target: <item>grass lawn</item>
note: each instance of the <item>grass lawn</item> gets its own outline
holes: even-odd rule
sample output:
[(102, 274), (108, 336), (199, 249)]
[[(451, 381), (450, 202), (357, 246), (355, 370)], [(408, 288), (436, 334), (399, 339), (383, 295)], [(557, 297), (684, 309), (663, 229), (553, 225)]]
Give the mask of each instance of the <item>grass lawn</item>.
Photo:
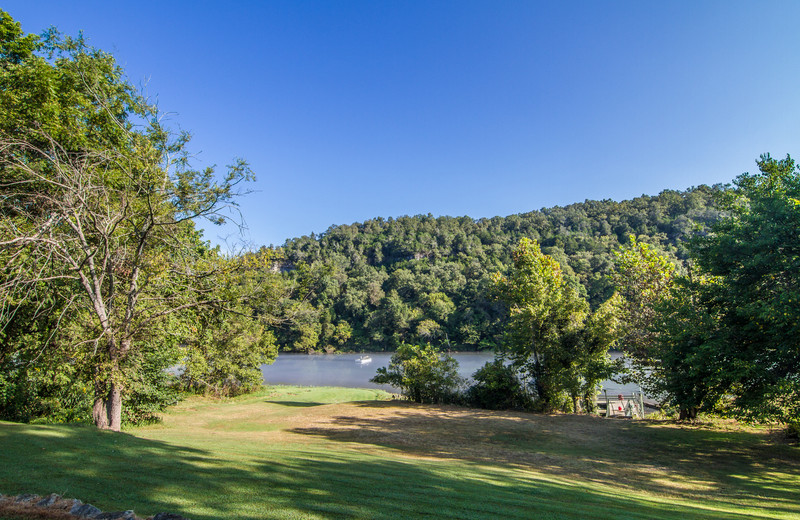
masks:
[(106, 510), (134, 509), (141, 517), (165, 510), (195, 519), (451, 518), (586, 519), (709, 519), (800, 518), (800, 449), (766, 430), (725, 427), (685, 427), (646, 421), (624, 421), (581, 416), (521, 414), (383, 401), (385, 394), (370, 390), (287, 387), (271, 387), (258, 394), (225, 401), (191, 398), (169, 411), (162, 424), (131, 429), (121, 434), (98, 431), (88, 426), (49, 426), (0, 423), (0, 493), (56, 493), (83, 500)]

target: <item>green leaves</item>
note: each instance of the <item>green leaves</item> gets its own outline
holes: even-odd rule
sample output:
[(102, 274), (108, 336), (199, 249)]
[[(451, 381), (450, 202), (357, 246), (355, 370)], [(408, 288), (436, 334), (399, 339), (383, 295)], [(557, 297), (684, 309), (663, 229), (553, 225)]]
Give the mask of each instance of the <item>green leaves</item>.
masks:
[(377, 375), (370, 381), (379, 384), (388, 384), (400, 389), (402, 393), (407, 399), (421, 403), (447, 403), (457, 400), (459, 391), (464, 382), (458, 374), (457, 361), (450, 356), (440, 352), (429, 344), (424, 346), (420, 345), (401, 344), (392, 357), (388, 367), (382, 367), (377, 370)]
[(664, 255), (651, 245), (638, 241), (631, 234), (628, 244), (615, 254), (615, 270), (611, 278), (618, 293), (622, 297), (621, 304), (625, 319), (621, 332), (621, 346), (632, 359), (639, 378), (644, 377), (644, 373), (652, 366), (654, 334), (651, 327), (656, 314), (656, 305), (667, 295), (676, 274), (676, 267)]
[(746, 418), (791, 421), (800, 416), (800, 339), (800, 217), (800, 172), (790, 156), (778, 161), (764, 154), (758, 162), (760, 173), (740, 175), (734, 183), (736, 189), (720, 193), (719, 206), (725, 211), (722, 218), (691, 240), (690, 250), (694, 265), (689, 267), (689, 275), (676, 277), (675, 271), (666, 260), (649, 247), (632, 240), (630, 245), (618, 255), (618, 270), (614, 280), (625, 301), (626, 329), (622, 344), (632, 358), (647, 389), (679, 408), (681, 418), (693, 419), (698, 412), (712, 410), (719, 404), (732, 406), (732, 412)]
[(739, 414), (752, 417), (792, 420), (800, 416), (800, 378), (800, 310), (800, 209), (796, 202), (800, 197), (800, 171), (790, 156), (778, 161), (764, 154), (758, 161), (760, 173), (740, 175), (735, 181), (735, 191), (721, 202), (729, 214), (713, 227), (710, 235), (696, 239), (692, 245), (692, 253), (701, 269), (719, 280), (709, 297), (715, 302), (719, 329), (717, 341), (718, 354), (725, 364), (736, 369), (724, 372), (724, 380), (736, 397), (735, 405)]
[[(252, 365), (269, 358), (274, 340), (256, 324), (237, 319), (252, 314), (249, 308), (227, 323), (225, 313), (237, 311), (243, 294), (234, 275), (201, 240), (193, 224), (198, 218), (220, 223), (235, 215), (236, 197), (244, 193), (243, 184), (254, 177), (245, 161), (236, 160), (220, 178), (212, 168), (198, 170), (191, 167), (187, 133), (173, 134), (159, 123), (160, 113), (127, 80), (111, 55), (87, 46), (82, 37), (70, 38), (51, 30), (42, 38), (23, 37), (18, 26), (3, 12), (0, 27), (0, 248), (9, 268), (0, 281), (0, 303), (38, 304), (39, 294), (30, 287), (59, 280), (63, 293), (74, 308), (69, 316), (71, 358), (80, 360), (85, 370), (77, 376), (91, 380), (94, 393), (93, 415), (98, 426), (120, 429), (122, 398), (160, 394), (148, 391), (160, 385), (158, 362), (169, 359), (173, 351), (174, 317), (212, 307), (219, 324), (232, 336), (227, 342), (231, 352), (247, 350), (245, 337), (251, 342), (255, 358), (232, 360), (217, 352), (218, 365), (228, 362), (227, 373), (247, 365), (235, 378), (251, 380)], [(151, 374), (145, 381), (137, 378), (142, 372)]]
[[(359, 223), (332, 226), (323, 233), (288, 240), (283, 246), (287, 278), (299, 279), (302, 273), (291, 268), (303, 264), (336, 266), (330, 277), (337, 290), (323, 290), (308, 296), (322, 324), (317, 349), (336, 344), (326, 338), (325, 323), (349, 322), (354, 333), (347, 347), (369, 349), (392, 348), (398, 342), (430, 341), (440, 344), (447, 342), (467, 348), (491, 348), (500, 342), (505, 318), (501, 304), (491, 297), (493, 272), (508, 273), (512, 263), (512, 253), (521, 238), (537, 239), (542, 251), (559, 263), (564, 281), (596, 309), (614, 293), (610, 275), (613, 270), (613, 254), (632, 232), (676, 261), (687, 256), (684, 240), (694, 229), (716, 219), (719, 213), (711, 204), (714, 194), (724, 187), (699, 186), (683, 192), (667, 190), (656, 196), (644, 196), (625, 201), (589, 201), (516, 215), (483, 219), (421, 215), (386, 219), (378, 218)], [(401, 330), (390, 329), (390, 317), (399, 307), (395, 298), (385, 298), (393, 289), (408, 311)], [(425, 320), (435, 321), (441, 329), (431, 338), (417, 333)], [(290, 349), (295, 336), (280, 333), (279, 342)], [(453, 303), (434, 301), (442, 293)], [(430, 331), (427, 322), (421, 331)]]
[(568, 396), (571, 400), (571, 408), (577, 413), (580, 399), (587, 403), (593, 400), (597, 384), (608, 375), (612, 368), (607, 352), (616, 340), (618, 324), (615, 299), (602, 307), (593, 315), (589, 313), (589, 306), (563, 278), (559, 264), (552, 258), (542, 253), (538, 243), (523, 238), (513, 255), (513, 268), (507, 276), (495, 275), (495, 289), (499, 297), (508, 306), (510, 317), (504, 343), (504, 353), (532, 382), (536, 389), (541, 406), (546, 410), (564, 407)]

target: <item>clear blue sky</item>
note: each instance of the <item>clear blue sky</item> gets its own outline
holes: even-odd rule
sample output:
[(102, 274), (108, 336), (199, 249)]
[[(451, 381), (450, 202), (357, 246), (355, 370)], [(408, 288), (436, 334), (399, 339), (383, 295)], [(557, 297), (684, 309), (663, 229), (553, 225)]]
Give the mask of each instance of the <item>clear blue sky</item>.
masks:
[[(754, 160), (762, 153), (797, 155), (800, 133), (800, 4), (796, 1), (471, 1), (330, 0), (254, 1), (116, 1), (10, 0), (2, 5), (27, 31), (37, 33), (52, 25), (71, 35), (82, 29), (90, 44), (113, 53), (134, 83), (143, 83), (175, 125), (192, 132), (200, 164), (228, 165), (233, 157), (247, 158), (258, 175), (255, 191), (240, 204), (249, 229), (245, 238), (256, 247), (370, 218), (420, 214), (484, 217), (510, 214), (591, 199), (623, 199), (701, 184), (728, 182), (742, 172), (755, 170)], [(205, 236), (218, 244), (233, 230), (211, 228)]]

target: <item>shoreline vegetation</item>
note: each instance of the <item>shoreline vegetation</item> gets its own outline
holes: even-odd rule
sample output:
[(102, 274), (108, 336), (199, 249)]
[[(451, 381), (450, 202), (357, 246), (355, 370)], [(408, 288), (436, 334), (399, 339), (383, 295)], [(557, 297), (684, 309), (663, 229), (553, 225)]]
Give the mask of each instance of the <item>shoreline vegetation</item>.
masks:
[(424, 514), (429, 518), (606, 518), (790, 519), (800, 517), (800, 448), (787, 443), (778, 431), (726, 421), (689, 424), (650, 420), (628, 421), (562, 414), (537, 414), (481, 410), (449, 405), (420, 405), (406, 401), (387, 401), (388, 394), (380, 391), (336, 388), (276, 386), (235, 398), (190, 397), (167, 412), (162, 423), (128, 428), (120, 435), (81, 425), (40, 425), (0, 422), (0, 440), (6, 461), (0, 468), (0, 493), (62, 493), (107, 510), (130, 507), (143, 516), (169, 510), (192, 519), (409, 518)]

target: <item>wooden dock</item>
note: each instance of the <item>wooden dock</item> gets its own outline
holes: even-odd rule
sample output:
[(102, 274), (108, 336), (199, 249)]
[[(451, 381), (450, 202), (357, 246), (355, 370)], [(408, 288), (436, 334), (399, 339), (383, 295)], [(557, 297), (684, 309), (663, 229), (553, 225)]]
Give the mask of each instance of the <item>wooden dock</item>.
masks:
[(602, 416), (612, 418), (643, 418), (656, 411), (660, 410), (660, 405), (657, 401), (645, 398), (641, 392), (609, 394), (606, 390), (597, 397), (596, 404), (597, 408)]

